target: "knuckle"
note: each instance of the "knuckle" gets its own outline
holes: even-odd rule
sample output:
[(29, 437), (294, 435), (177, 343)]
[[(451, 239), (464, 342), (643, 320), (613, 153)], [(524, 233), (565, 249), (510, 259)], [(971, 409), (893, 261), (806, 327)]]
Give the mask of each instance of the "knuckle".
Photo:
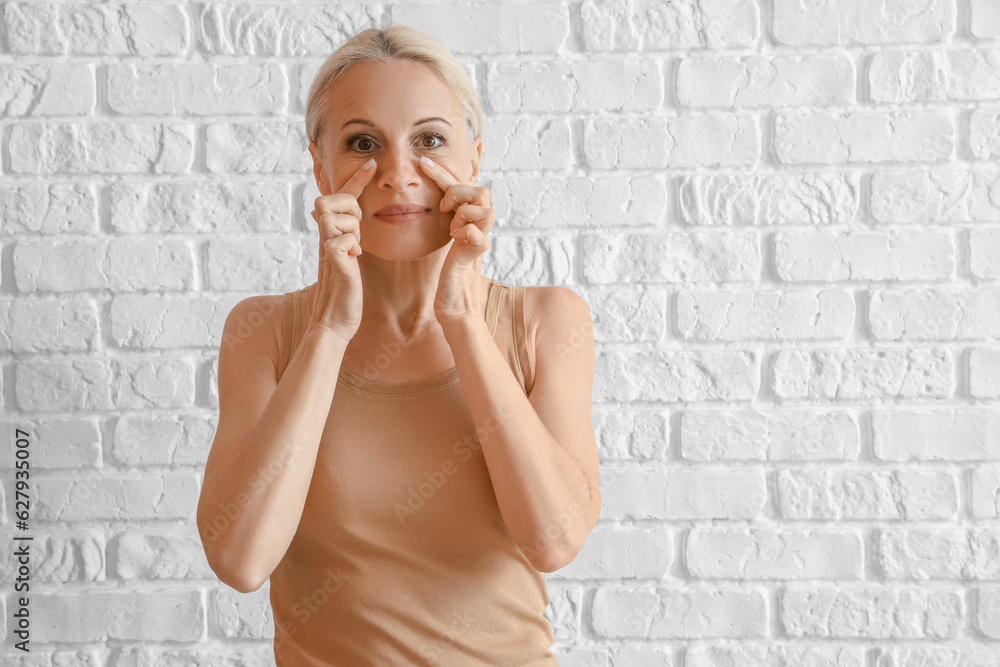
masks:
[(330, 195), (327, 203), (330, 210), (341, 209), (343, 206), (344, 193), (336, 193), (331, 195)]

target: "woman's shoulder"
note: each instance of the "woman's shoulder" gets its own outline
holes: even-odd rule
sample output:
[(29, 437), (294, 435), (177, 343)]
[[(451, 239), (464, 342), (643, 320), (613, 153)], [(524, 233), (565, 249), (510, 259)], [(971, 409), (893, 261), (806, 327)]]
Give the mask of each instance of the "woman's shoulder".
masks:
[(561, 320), (564, 314), (575, 309), (586, 308), (589, 312), (589, 307), (581, 295), (566, 286), (539, 286), (525, 286), (524, 305), (524, 312), (526, 332), (526, 337), (530, 359), (533, 365), (536, 359), (535, 346), (539, 325), (543, 323), (547, 326), (562, 324)]
[(286, 299), (284, 294), (264, 294), (244, 297), (234, 306), (233, 311), (241, 321), (240, 324), (244, 324), (254, 329), (263, 329), (271, 331), (275, 341), (279, 342), (282, 329)]
[(557, 285), (538, 285), (536, 286), (525, 286), (525, 310), (527, 315), (529, 310), (534, 314), (539, 315), (545, 312), (550, 307), (563, 305), (567, 304), (585, 302), (582, 296), (568, 287)]

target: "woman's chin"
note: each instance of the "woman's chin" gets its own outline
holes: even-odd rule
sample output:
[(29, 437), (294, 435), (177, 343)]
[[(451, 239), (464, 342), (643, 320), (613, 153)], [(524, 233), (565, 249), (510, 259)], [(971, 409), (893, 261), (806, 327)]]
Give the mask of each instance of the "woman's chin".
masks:
[(363, 247), (363, 254), (359, 256), (359, 260), (363, 260), (367, 255), (388, 261), (410, 261), (420, 259), (438, 252), (447, 247), (452, 240), (451, 236), (445, 236), (435, 242), (428, 239), (422, 239), (416, 242), (409, 242), (395, 241), (387, 243), (380, 243), (371, 248)]

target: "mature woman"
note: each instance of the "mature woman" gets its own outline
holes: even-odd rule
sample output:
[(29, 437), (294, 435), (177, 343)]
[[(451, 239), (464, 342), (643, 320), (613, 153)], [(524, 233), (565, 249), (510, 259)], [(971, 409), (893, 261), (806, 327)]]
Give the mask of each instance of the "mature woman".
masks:
[(573, 561), (599, 516), (598, 456), (590, 414), (595, 354), (590, 313), (583, 299), (566, 287), (512, 287), (480, 275), (495, 215), (487, 188), (477, 185), (482, 150), (482, 110), (465, 70), (442, 44), (409, 27), (393, 26), (359, 32), (325, 61), (309, 92), (306, 121), (318, 189), (313, 216), (319, 227), (318, 281), (285, 295), (250, 297), (235, 305), (225, 324), (219, 362), (220, 421), (208, 460), (198, 511), (199, 529), (210, 565), (222, 581), (244, 593), (255, 591), (268, 579), (275, 624), (275, 655), (278, 667), (325, 665), (554, 665), (552, 629), (544, 615), (549, 598), (541, 572), (551, 572)]

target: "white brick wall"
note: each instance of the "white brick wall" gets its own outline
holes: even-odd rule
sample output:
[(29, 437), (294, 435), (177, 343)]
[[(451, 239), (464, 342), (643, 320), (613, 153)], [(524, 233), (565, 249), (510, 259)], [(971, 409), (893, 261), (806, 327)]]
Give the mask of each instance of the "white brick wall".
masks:
[(242, 596), (214, 579), (193, 524), (204, 464), (217, 421), (216, 364), (223, 320), (245, 295), (294, 290), (316, 279), (316, 236), (308, 214), (316, 192), (304, 131), (304, 101), (316, 67), (350, 34), (385, 16), (440, 38), (472, 72), (486, 110), (483, 176), (499, 215), (485, 272), (508, 283), (568, 285), (591, 303), (598, 345), (594, 416), (602, 460), (603, 518), (574, 564), (548, 576), (559, 663), (566, 666), (773, 667), (994, 667), (1000, 664), (1000, 29), (998, 0), (606, 0), (402, 3), (26, 2), (0, 4), (0, 219), (0, 398), (6, 442), (1, 449), (2, 664), (23, 664), (13, 649), (13, 426), (34, 432), (33, 666), (272, 665), (268, 588)]

